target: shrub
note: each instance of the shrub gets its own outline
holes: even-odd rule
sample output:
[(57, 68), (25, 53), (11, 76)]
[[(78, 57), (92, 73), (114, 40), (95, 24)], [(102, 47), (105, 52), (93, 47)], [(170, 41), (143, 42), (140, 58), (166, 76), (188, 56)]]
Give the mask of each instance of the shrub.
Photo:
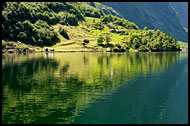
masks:
[(103, 36), (99, 36), (97, 40), (97, 41), (99, 45), (103, 43), (105, 39)]
[(60, 34), (65, 38), (68, 39), (70, 39), (68, 35), (66, 30), (64, 30), (61, 26), (59, 29)]
[(142, 44), (139, 48), (139, 51), (148, 51), (149, 50), (147, 46), (143, 45)]
[(111, 37), (108, 35), (106, 35), (105, 38), (107, 45), (108, 45), (111, 40)]
[(94, 28), (101, 30), (104, 28), (102, 27), (104, 27), (102, 22), (97, 22), (94, 26)]

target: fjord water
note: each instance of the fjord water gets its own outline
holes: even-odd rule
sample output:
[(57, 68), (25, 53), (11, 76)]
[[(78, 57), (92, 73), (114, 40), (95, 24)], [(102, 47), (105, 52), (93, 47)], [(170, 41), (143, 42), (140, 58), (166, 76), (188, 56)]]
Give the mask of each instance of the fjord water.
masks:
[(45, 53), (23, 54), (6, 54), (2, 55), (2, 120), (3, 124), (69, 124), (73, 123), (76, 124), (85, 124), (89, 123), (94, 124), (113, 124), (117, 123), (134, 124), (164, 124), (170, 123), (184, 124), (188, 123), (188, 53), (182, 52), (157, 52), (153, 53), (147, 52), (140, 52), (138, 53)]

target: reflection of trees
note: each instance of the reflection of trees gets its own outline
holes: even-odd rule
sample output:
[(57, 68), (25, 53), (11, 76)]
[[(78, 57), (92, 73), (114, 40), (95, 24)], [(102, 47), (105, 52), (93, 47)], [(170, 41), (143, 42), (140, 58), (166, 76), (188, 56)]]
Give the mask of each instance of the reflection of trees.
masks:
[(26, 54), (19, 54), (19, 55), (15, 53), (11, 53), (13, 54), (2, 54), (2, 66), (9, 64), (13, 64), (14, 63), (15, 64), (21, 62), (27, 61), (29, 59), (24, 55)]
[(159, 72), (167, 68), (175, 62), (180, 55), (177, 53), (138, 53), (116, 54), (98, 54), (88, 53), (90, 54), (81, 55), (58, 54), (54, 55), (54, 59), (46, 59), (42, 58), (36, 59), (32, 59), (22, 63), (13, 65), (7, 65), (3, 66), (3, 123), (59, 123), (68, 123), (72, 122), (73, 118), (79, 114), (79, 112), (87, 107), (97, 99), (102, 98), (116, 90), (125, 82), (136, 77), (141, 72), (145, 74), (145, 75), (150, 72)]
[[(32, 87), (34, 83), (32, 82), (34, 78), (37, 80), (44, 76), (39, 76), (38, 72), (48, 71), (49, 73), (53, 73), (53, 72), (58, 64), (54, 61), (50, 59), (45, 60), (42, 58), (38, 58), (40, 59), (34, 59), (23, 62), (24, 63), (10, 65), (4, 66), (2, 70), (3, 74), (3, 86), (8, 84), (13, 90), (22, 90), (24, 91), (31, 90)], [(37, 76), (35, 75), (38, 74)], [(25, 76), (26, 75), (28, 76)]]

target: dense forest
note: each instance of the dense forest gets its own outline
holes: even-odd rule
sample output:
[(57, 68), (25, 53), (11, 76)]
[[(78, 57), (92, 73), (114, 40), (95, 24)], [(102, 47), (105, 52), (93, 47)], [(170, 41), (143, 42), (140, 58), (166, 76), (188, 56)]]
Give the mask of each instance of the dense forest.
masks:
[(65, 3), (60, 2), (56, 3), (52, 2), (24, 2), (26, 3), (18, 2), (9, 2), (7, 3), (3, 3), (2, 6), (3, 9), (2, 14), (2, 38), (6, 40), (17, 40), (21, 41), (25, 43), (42, 46), (45, 45), (50, 45), (54, 44), (59, 41), (59, 39), (56, 32), (54, 32), (52, 28), (51, 30), (51, 25), (55, 25), (55, 24), (59, 23), (63, 25), (78, 25), (78, 21), (80, 20), (84, 20), (84, 16), (90, 16), (99, 17), (103, 15), (102, 11), (97, 9), (91, 8), (85, 10), (85, 8), (81, 6), (81, 8), (77, 7), (76, 8), (74, 3), (69, 3), (65, 2)]
[[(180, 47), (177, 41), (171, 35), (167, 34), (160, 30), (147, 30), (147, 26), (141, 29), (134, 23), (120, 17), (109, 14), (105, 14), (102, 9), (99, 9), (94, 6), (102, 6), (100, 3), (95, 5), (89, 2), (25, 2), (3, 2), (2, 5), (2, 49), (6, 48), (6, 44), (11, 41), (16, 42), (16, 44), (24, 45), (25, 46), (29, 45), (42, 47), (47, 46), (53, 46), (61, 41), (60, 36), (66, 39), (65, 41), (72, 41), (72, 37), (70, 31), (60, 26), (58, 31), (53, 27), (58, 25), (62, 26), (66, 26), (70, 28), (81, 28), (81, 22), (85, 23), (90, 25), (84, 25), (86, 30), (96, 34), (93, 42), (95, 47), (111, 48), (111, 50), (116, 51), (136, 50), (143, 51), (173, 51), (180, 50)], [(114, 25), (113, 29), (118, 30), (122, 29), (126, 32), (119, 33), (118, 35), (122, 36), (120, 39), (118, 36), (118, 40), (113, 41), (113, 36), (118, 33), (114, 33), (110, 32), (111, 28), (108, 31), (108, 24)], [(86, 17), (91, 17), (93, 22), (88, 22)], [(86, 33), (90, 35), (92, 33), (88, 32)], [(84, 48), (86, 43), (83, 43)], [(106, 6), (102, 5), (105, 9)], [(99, 31), (100, 34), (97, 35)]]

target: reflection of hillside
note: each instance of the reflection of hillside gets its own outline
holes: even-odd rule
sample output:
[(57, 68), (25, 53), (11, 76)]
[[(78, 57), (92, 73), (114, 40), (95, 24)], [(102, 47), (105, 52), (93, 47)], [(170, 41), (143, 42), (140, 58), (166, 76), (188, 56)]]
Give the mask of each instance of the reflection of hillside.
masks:
[(97, 99), (105, 98), (109, 94), (116, 90), (128, 81), (138, 76), (141, 72), (145, 74), (161, 72), (162, 70), (166, 69), (174, 63), (179, 57), (179, 53), (137, 53), (117, 54), (81, 53), (56, 53), (50, 58), (44, 59), (44, 56), (35, 60), (35, 54), (32, 53), (33, 59), (11, 65), (3, 65), (3, 80), (2, 78), (3, 85), (3, 110), (2, 115), (3, 123), (59, 123), (70, 123), (78, 113), (87, 107)]

